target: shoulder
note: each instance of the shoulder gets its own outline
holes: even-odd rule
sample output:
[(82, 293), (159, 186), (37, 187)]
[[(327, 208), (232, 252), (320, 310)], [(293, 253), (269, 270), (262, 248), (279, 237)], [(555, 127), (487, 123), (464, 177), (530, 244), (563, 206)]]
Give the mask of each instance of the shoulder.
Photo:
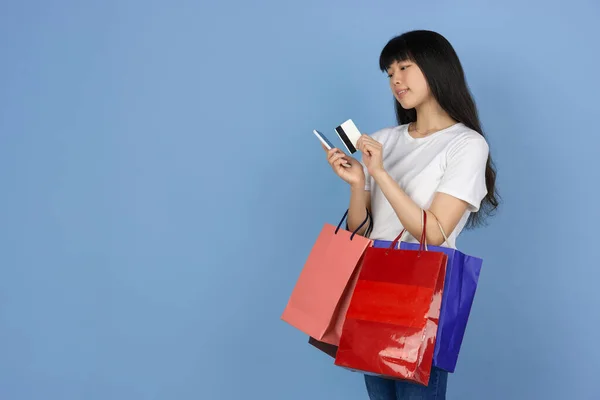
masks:
[(489, 146), (485, 137), (478, 132), (460, 123), (451, 133), (451, 137), (447, 146), (448, 156), (452, 157), (458, 155), (467, 155), (487, 157), (489, 153)]

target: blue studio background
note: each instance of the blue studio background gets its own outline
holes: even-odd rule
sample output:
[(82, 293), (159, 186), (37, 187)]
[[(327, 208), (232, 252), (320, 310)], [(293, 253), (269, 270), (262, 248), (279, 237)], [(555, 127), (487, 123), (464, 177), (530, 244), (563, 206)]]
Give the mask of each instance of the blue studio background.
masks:
[(597, 344), (600, 316), (599, 268), (594, 251), (598, 236), (598, 132), (599, 2), (578, 0), (558, 6), (545, 2), (443, 2), (346, 1), (256, 2), (3, 0), (0, 4), (0, 335), (0, 399), (116, 399), (367, 399), (362, 376), (334, 367), (328, 357), (309, 347), (305, 336), (278, 319), (322, 223), (337, 223), (347, 205), (349, 189), (331, 173), (311, 129), (320, 129), (334, 137), (332, 128), (350, 117), (366, 133), (394, 124), (393, 103), (385, 75), (378, 71), (378, 54), (388, 38), (419, 27), (439, 31), (453, 43), (464, 65), (499, 171), (498, 184), (505, 203), (488, 227), (464, 234), (458, 246), (486, 260), (458, 368), (449, 383), (449, 399), (599, 399), (600, 349)]

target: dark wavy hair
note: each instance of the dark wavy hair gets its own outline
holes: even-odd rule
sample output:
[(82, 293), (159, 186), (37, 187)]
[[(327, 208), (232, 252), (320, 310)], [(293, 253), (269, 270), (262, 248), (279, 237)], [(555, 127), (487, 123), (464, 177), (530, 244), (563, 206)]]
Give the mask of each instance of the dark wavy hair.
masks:
[[(390, 40), (382, 50), (379, 61), (380, 68), (384, 73), (394, 62), (409, 61), (416, 63), (423, 73), (432, 94), (442, 108), (455, 120), (474, 130), (485, 137), (478, 115), (477, 109), (467, 84), (461, 63), (452, 45), (440, 33), (424, 30), (418, 30), (405, 33)], [(500, 200), (496, 187), (496, 170), (490, 154), (487, 161), (485, 174), (487, 190), (487, 194), (483, 200), (479, 211), (470, 215), (466, 228), (473, 228), (482, 224), (485, 218), (490, 215), (498, 208)], [(395, 100), (395, 107), (397, 122), (401, 125), (416, 121), (416, 109), (404, 109), (399, 102)]]

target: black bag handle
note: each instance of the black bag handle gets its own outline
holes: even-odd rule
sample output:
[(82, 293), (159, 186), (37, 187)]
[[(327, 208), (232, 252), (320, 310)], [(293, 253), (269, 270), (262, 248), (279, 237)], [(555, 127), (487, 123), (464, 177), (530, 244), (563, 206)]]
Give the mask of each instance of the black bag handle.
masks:
[[(368, 237), (368, 235), (372, 230), (372, 219), (368, 209), (366, 209), (367, 213), (367, 215), (365, 219), (353, 232), (350, 238), (351, 241), (356, 234), (364, 225), (369, 220), (369, 224), (366, 231), (365, 232), (365, 237)], [(342, 224), (346, 218), (349, 210), (347, 209), (344, 215), (340, 221), (335, 231), (335, 234), (337, 234)], [(348, 225), (346, 222), (346, 230), (348, 230)]]

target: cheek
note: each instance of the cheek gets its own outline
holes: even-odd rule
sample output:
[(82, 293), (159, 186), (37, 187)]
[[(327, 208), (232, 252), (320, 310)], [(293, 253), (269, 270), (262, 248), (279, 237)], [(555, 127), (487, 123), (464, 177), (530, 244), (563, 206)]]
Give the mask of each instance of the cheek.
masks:
[(421, 71), (414, 71), (417, 73), (411, 74), (410, 81), (413, 84), (409, 86), (421, 96), (427, 96), (429, 93), (429, 88), (424, 76), (419, 72)]

